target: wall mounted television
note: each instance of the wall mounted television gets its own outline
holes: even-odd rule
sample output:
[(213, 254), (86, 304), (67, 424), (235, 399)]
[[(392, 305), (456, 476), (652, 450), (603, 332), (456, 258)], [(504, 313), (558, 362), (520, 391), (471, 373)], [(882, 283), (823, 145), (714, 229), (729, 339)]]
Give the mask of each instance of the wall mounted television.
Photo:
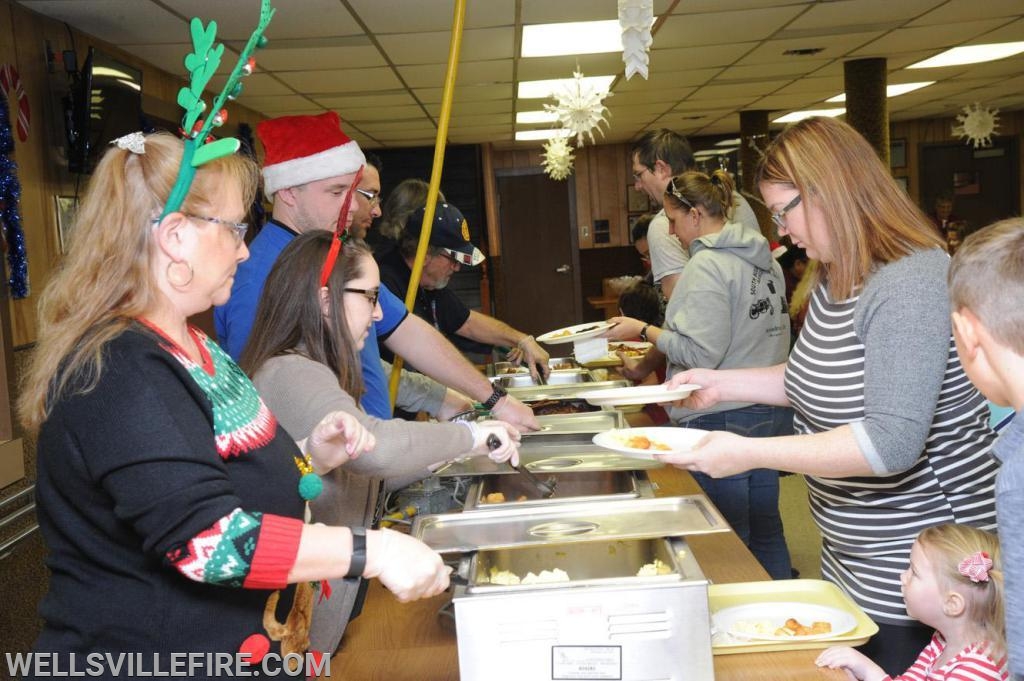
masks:
[(68, 168), (71, 173), (89, 174), (110, 141), (128, 133), (140, 130), (143, 126), (142, 105), (142, 74), (139, 69), (129, 66), (91, 46), (81, 69), (70, 72), (70, 92), (65, 98), (65, 127)]

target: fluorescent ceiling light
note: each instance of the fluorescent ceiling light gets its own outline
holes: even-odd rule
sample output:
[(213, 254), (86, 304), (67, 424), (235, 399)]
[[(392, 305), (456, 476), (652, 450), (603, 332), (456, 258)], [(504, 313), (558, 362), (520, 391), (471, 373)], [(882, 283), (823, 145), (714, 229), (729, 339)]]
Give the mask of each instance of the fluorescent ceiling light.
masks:
[(623, 49), (621, 38), (622, 29), (617, 19), (611, 20), (528, 25), (523, 27), (521, 47), (521, 57), (538, 57), (617, 52)]
[(116, 68), (104, 66), (97, 66), (92, 69), (92, 74), (95, 76), (100, 76), (125, 79), (134, 80), (132, 75), (122, 70)]
[[(574, 86), (575, 78), (567, 78), (563, 79), (555, 79), (520, 82), (517, 95), (519, 99), (543, 99), (551, 97), (555, 91), (560, 91), (567, 86)], [(607, 92), (615, 76), (610, 75), (606, 76), (589, 76), (581, 79), (583, 88), (588, 87), (597, 92)]]
[[(887, 97), (894, 97), (914, 91), (934, 84), (937, 81), (927, 81), (923, 82), (896, 84), (887, 85), (886, 91)], [(833, 103), (841, 103), (846, 101), (846, 93), (844, 92), (826, 100), (826, 102)]]
[(548, 123), (558, 121), (558, 114), (554, 112), (542, 111), (524, 111), (516, 113), (516, 124), (525, 124)]
[(543, 140), (555, 137), (568, 137), (570, 130), (563, 128), (519, 131), (515, 132), (515, 139), (518, 141)]
[(733, 152), (738, 150), (739, 147), (729, 147), (731, 148), (715, 149), (709, 149), (698, 151), (693, 154), (694, 158), (703, 158), (725, 156)]
[(971, 64), (992, 61), (1015, 55), (1024, 52), (1024, 42), (1008, 42), (1003, 43), (963, 46), (949, 49), (933, 57), (906, 67), (909, 69), (931, 68)]
[(740, 138), (735, 138), (731, 139), (727, 139), (719, 142), (714, 146), (733, 146), (740, 145), (742, 141)]
[(809, 110), (792, 112), (772, 121), (774, 123), (786, 123), (795, 122), (807, 118), (816, 116), (833, 117), (839, 116), (845, 114), (846, 108), (833, 108), (829, 109)]

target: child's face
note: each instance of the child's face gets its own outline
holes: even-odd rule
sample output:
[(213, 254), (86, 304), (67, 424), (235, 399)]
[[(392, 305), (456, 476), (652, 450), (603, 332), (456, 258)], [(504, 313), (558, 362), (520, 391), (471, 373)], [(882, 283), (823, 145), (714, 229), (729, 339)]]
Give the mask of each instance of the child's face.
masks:
[(910, 567), (901, 574), (902, 591), (908, 615), (924, 624), (934, 628), (939, 628), (943, 621), (942, 603), (945, 599), (945, 594), (939, 583), (936, 569), (919, 542), (915, 540), (910, 555)]

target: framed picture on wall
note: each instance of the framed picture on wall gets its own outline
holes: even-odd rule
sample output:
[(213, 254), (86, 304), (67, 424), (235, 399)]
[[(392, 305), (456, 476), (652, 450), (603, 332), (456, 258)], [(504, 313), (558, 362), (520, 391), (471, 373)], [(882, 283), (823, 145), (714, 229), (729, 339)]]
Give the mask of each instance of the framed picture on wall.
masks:
[(58, 196), (55, 196), (56, 217), (59, 245), (61, 253), (66, 252), (70, 231), (73, 227), (75, 216), (78, 206), (78, 198), (70, 196)]
[(650, 200), (646, 193), (636, 190), (631, 184), (627, 188), (627, 212), (632, 213), (642, 213), (648, 211), (650, 207)]
[(898, 139), (890, 141), (890, 168), (905, 168), (907, 165), (906, 150), (906, 140), (902, 139)]

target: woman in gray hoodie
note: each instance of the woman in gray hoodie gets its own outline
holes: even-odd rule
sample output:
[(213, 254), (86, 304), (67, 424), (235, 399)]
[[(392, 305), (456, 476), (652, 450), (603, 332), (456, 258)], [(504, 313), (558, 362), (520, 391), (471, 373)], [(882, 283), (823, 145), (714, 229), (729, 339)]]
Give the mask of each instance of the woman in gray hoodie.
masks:
[[(731, 220), (734, 182), (726, 172), (717, 170), (710, 176), (693, 170), (672, 178), (665, 193), (663, 205), (673, 233), (691, 254), (668, 303), (663, 329), (625, 316), (613, 319), (619, 324), (609, 333), (617, 339), (639, 337), (654, 343), (667, 359), (669, 376), (691, 368), (730, 369), (757, 367), (785, 361), (789, 347), (790, 327), (785, 294), (784, 275), (772, 256), (769, 243), (760, 233)], [(774, 579), (791, 577), (791, 565), (778, 507), (779, 486), (777, 470), (754, 469), (719, 479), (695, 471), (695, 479)], [(784, 408), (742, 401), (722, 402), (702, 411), (673, 408), (671, 418), (679, 426), (731, 432), (750, 437), (765, 437), (792, 433), (790, 411)]]

